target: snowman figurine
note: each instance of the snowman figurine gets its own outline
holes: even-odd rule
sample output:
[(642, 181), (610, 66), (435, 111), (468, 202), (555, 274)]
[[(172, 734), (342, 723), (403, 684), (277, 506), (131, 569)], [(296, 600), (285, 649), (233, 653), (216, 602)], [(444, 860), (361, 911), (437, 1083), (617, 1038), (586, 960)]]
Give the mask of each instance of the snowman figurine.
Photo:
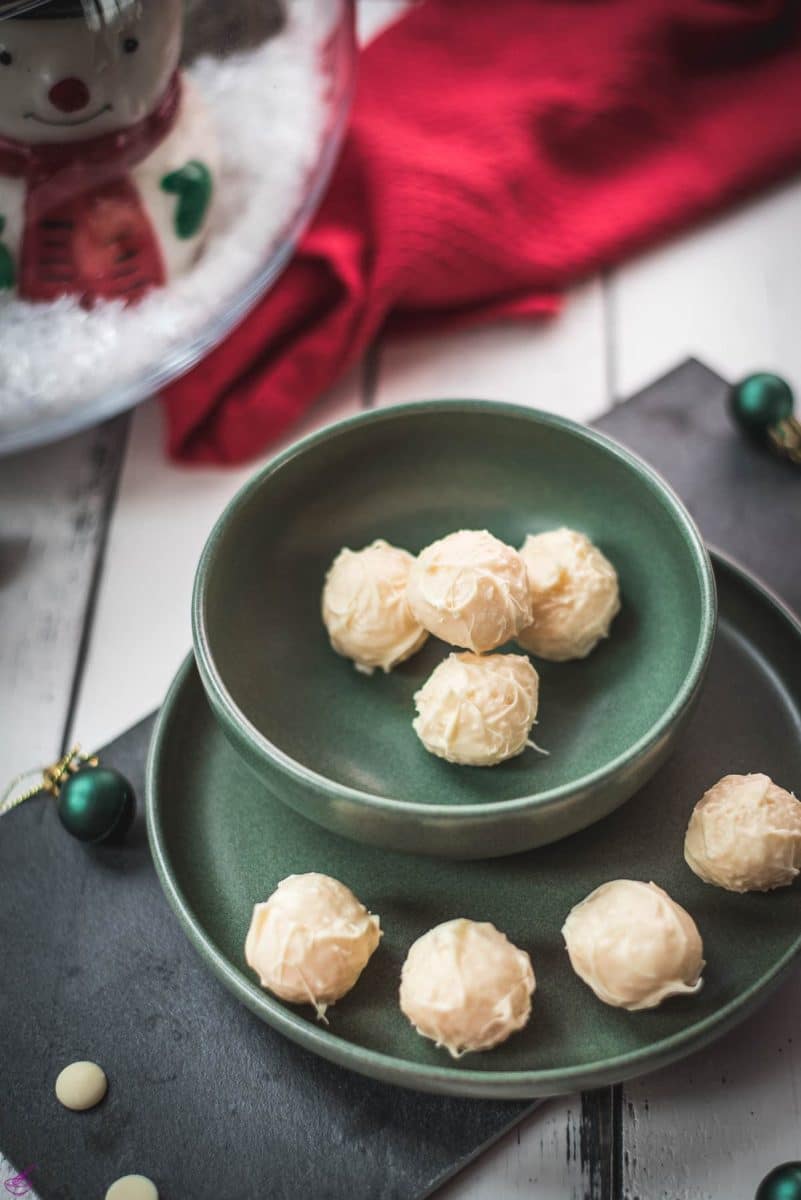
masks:
[[(19, 1), (11, 0), (12, 15), (0, 20), (0, 294), (8, 290), (29, 301), (49, 301), (65, 295), (76, 296), (88, 308), (101, 299), (132, 303), (187, 269), (197, 257), (206, 236), (218, 153), (213, 127), (201, 98), (179, 69), (182, 37), (182, 0), (48, 0), (20, 11)], [(10, 0), (0, 0), (1, 17)]]

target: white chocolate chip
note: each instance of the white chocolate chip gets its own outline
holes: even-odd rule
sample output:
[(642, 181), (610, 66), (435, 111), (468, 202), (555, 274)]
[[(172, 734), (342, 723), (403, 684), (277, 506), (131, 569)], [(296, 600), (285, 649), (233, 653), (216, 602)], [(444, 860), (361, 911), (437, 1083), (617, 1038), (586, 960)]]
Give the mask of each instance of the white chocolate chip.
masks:
[(103, 1099), (107, 1090), (107, 1079), (103, 1070), (95, 1063), (88, 1061), (78, 1061), (64, 1068), (56, 1079), (55, 1090), (56, 1097), (64, 1107), (76, 1111), (82, 1111), (94, 1107)]
[(105, 1200), (158, 1200), (158, 1190), (151, 1180), (144, 1176), (136, 1174), (124, 1176), (115, 1181), (107, 1190)]

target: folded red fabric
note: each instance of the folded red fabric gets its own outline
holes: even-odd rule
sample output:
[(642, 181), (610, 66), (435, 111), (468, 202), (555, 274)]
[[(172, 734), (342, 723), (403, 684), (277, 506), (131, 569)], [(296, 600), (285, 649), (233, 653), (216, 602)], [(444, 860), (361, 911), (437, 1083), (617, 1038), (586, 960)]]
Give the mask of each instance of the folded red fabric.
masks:
[(341, 158), (321, 209), (281, 280), (234, 332), (195, 369), (166, 390), (170, 452), (178, 459), (236, 462), (260, 452), (361, 354), (378, 330), (426, 329), (499, 317), (527, 318), (554, 311), (567, 284), (801, 167), (801, 11), (792, 0), (424, 0), (364, 51), (353, 115)]

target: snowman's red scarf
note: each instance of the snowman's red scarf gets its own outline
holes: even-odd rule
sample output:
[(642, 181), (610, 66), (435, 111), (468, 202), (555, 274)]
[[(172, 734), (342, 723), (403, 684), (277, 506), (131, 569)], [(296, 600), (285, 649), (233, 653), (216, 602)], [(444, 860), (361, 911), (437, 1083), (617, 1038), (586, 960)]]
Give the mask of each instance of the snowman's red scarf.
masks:
[[(128, 172), (149, 156), (175, 124), (181, 101), (181, 79), (176, 71), (156, 109), (138, 123), (126, 129), (77, 142), (30, 144), (0, 137), (0, 175), (26, 179), (25, 225), (18, 283), (21, 296), (31, 299), (50, 299), (59, 294), (78, 293), (88, 304), (98, 297), (136, 299), (151, 285), (165, 281), (159, 246)], [(114, 229), (106, 244), (116, 236), (124, 243), (117, 260), (128, 259), (135, 265), (113, 272), (107, 263), (95, 264), (87, 279), (75, 257), (75, 241), (90, 213), (93, 196), (125, 212), (125, 230), (118, 234)], [(58, 258), (63, 264), (59, 271), (42, 272), (44, 249), (61, 239)]]

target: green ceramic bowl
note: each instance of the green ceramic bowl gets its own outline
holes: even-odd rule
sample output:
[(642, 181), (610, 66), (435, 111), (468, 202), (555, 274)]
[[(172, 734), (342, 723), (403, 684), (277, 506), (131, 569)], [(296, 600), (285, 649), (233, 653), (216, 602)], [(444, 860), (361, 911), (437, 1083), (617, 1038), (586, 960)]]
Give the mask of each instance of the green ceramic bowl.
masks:
[[(715, 586), (708, 554), (688, 513), (663, 481), (635, 456), (596, 432), (543, 412), (478, 400), (417, 403), (365, 413), (316, 433), (279, 456), (243, 488), (220, 517), (201, 556), (193, 600), (193, 644), (203, 686), (224, 733), (269, 790), (303, 815), (342, 835), (387, 848), (463, 859), (505, 855), (557, 840), (602, 818), (635, 793), (667, 757), (697, 695), (708, 661), (716, 624)], [(389, 675), (364, 676), (331, 650), (320, 616), (320, 594), (326, 570), (341, 546), (360, 547), (380, 536), (413, 552), (457, 528), (485, 528), (515, 546), (528, 534), (563, 525), (585, 531), (617, 566), (623, 606), (608, 640), (583, 662), (536, 664), (542, 679), (536, 738), (549, 757), (530, 751), (494, 769), (458, 767), (428, 755), (412, 730), (413, 694), (450, 648), (432, 638), (420, 653)]]

